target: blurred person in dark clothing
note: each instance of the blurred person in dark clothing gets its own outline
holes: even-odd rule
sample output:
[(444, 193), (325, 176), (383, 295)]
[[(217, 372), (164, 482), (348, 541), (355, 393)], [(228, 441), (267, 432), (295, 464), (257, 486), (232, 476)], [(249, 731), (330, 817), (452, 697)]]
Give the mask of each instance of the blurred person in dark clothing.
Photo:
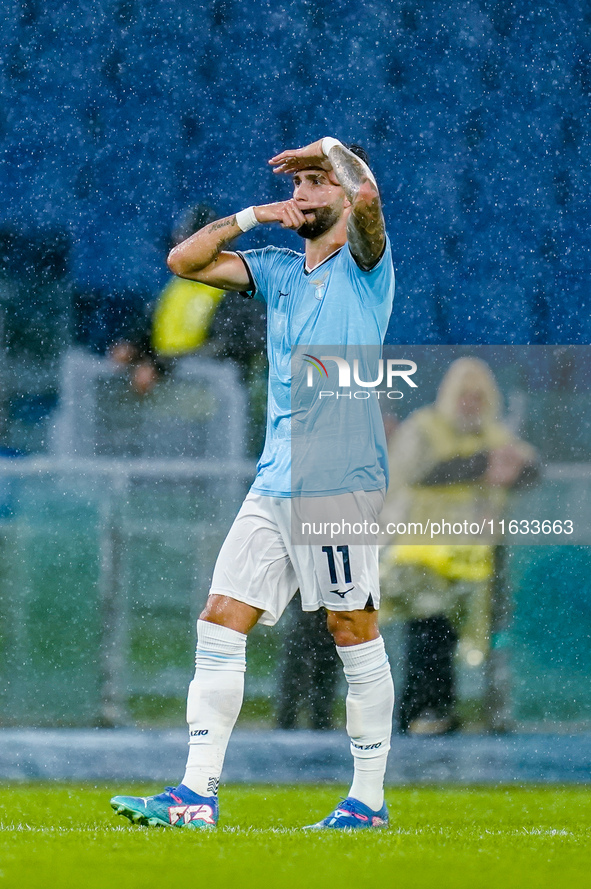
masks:
[(340, 664), (332, 638), (326, 626), (326, 612), (323, 608), (313, 612), (303, 612), (298, 594), (287, 607), (287, 625), (284, 632), (279, 672), (279, 686), (277, 720), (277, 727), (284, 730), (297, 729), (299, 714), (306, 709), (310, 727), (316, 730), (328, 730), (333, 728), (333, 713), (340, 672)]

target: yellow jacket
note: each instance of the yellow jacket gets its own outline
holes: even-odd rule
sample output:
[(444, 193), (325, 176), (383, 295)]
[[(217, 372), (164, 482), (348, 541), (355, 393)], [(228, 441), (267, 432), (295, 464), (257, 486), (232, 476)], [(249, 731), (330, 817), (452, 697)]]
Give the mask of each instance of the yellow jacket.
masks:
[(217, 307), (224, 295), (224, 291), (197, 282), (175, 277), (171, 280), (162, 293), (157, 303), (153, 318), (152, 343), (154, 349), (160, 356), (173, 357), (197, 350), (206, 341), (210, 326)]
[[(435, 404), (415, 411), (395, 432), (389, 448), (390, 486), (382, 517), (385, 522), (422, 523), (425, 528), (428, 522), (469, 523), (495, 522), (502, 516), (507, 497), (507, 488), (488, 484), (483, 478), (446, 484), (428, 485), (421, 483), (437, 465), (458, 458), (467, 458), (512, 444), (522, 454), (525, 462), (535, 462), (535, 450), (516, 437), (505, 424), (496, 419), (499, 399), (498, 391), (488, 368), (484, 371), (477, 359), (461, 359), (453, 364), (443, 381)], [(455, 544), (448, 534), (447, 541), (428, 543), (429, 537), (408, 533), (396, 535), (394, 545), (383, 557), (385, 562), (427, 566), (441, 575), (454, 580), (483, 581), (490, 577), (493, 568), (492, 547), (484, 544), (470, 544), (463, 535)], [(461, 386), (474, 385), (476, 380), (485, 394), (482, 416), (476, 431), (461, 431), (461, 425), (456, 420), (456, 407)]]

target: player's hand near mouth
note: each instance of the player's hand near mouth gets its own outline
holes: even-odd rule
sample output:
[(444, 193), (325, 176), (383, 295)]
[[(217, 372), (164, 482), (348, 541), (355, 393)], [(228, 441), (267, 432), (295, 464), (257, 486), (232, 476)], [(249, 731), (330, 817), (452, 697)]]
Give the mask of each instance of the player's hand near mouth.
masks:
[(319, 203), (312, 204), (308, 202), (292, 198), (286, 201), (256, 206), (254, 208), (255, 216), (260, 223), (264, 223), (279, 222), (283, 228), (296, 230), (305, 223), (319, 206)]

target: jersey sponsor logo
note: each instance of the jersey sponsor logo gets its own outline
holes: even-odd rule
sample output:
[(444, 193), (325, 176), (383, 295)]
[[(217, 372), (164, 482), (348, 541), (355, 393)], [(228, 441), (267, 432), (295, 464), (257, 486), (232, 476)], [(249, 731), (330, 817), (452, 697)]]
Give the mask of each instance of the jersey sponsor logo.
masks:
[(204, 736), (208, 735), (209, 730), (207, 729), (195, 729), (197, 730), (191, 730), (190, 732), (190, 737)]
[(355, 587), (353, 586), (348, 589), (344, 591), (336, 590), (330, 590), (329, 592), (332, 594), (338, 595), (343, 600), (347, 593), (351, 592)]
[(278, 292), (278, 298), (287, 297), (289, 296), (289, 292), (282, 292), (280, 289)]
[(215, 825), (214, 811), (211, 806), (203, 804), (197, 804), (195, 805), (187, 805), (173, 806), (168, 808), (170, 825), (177, 825), (181, 820), (185, 824), (195, 821), (201, 821), (207, 824)]

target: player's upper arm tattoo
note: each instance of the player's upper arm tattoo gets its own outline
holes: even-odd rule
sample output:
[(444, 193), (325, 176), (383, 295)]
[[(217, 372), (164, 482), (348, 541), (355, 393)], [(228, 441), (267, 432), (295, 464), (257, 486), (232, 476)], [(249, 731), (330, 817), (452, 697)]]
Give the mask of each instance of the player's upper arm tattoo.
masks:
[(329, 160), (339, 181), (352, 205), (352, 209), (347, 226), (348, 239), (351, 251), (358, 264), (363, 268), (369, 270), (377, 263), (383, 252), (385, 244), (385, 227), (378, 188), (370, 169), (362, 160), (343, 146), (334, 146), (329, 153)]

